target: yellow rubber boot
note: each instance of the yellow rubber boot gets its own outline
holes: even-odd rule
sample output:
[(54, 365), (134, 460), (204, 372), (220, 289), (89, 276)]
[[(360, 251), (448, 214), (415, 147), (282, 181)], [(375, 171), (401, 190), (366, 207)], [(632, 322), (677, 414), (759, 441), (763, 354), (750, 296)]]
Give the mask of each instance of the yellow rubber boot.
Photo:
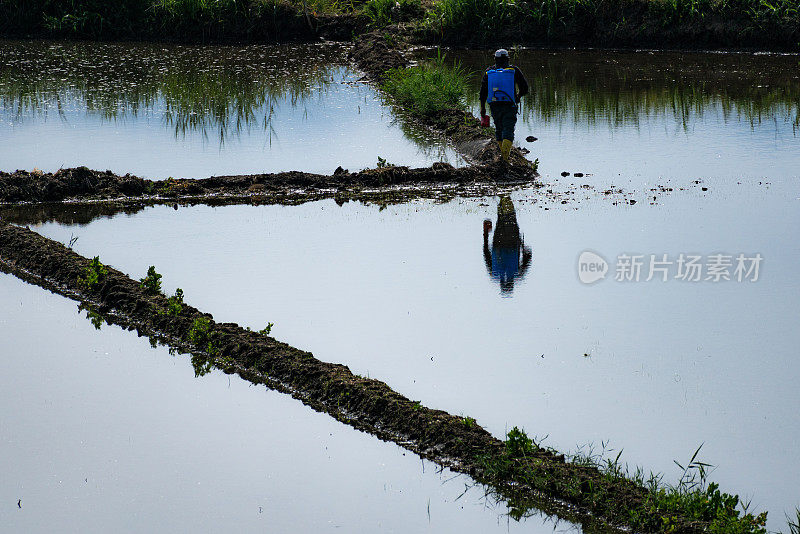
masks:
[(512, 141), (508, 139), (503, 139), (501, 146), (501, 152), (503, 160), (507, 162), (509, 159), (510, 152), (512, 147)]

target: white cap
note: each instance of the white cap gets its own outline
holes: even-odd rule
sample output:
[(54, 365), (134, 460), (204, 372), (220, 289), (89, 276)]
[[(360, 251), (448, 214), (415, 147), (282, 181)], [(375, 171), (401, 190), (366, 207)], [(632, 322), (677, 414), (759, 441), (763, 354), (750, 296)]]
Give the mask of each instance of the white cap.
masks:
[(506, 57), (510, 56), (509, 55), (507, 50), (503, 49), (498, 49), (495, 53), (495, 58)]

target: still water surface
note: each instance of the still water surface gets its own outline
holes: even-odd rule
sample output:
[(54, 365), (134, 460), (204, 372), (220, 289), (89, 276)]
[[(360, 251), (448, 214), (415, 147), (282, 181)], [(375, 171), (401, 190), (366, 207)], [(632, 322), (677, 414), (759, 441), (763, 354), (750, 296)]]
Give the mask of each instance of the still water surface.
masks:
[[(518, 50), (511, 61), (522, 69), (532, 89), (522, 100), (516, 134), (516, 143), (531, 150), (530, 158), (539, 157), (541, 174), (548, 179), (558, 178), (562, 171), (592, 173), (592, 183), (612, 184), (626, 187), (685, 177), (753, 178), (800, 177), (800, 56), (793, 55), (563, 50), (559, 51)], [(493, 61), (492, 52), (449, 51), (448, 58), (474, 74), (471, 105), (476, 116), (480, 112), (477, 100), (480, 75)], [(531, 144), (524, 140), (530, 135), (539, 139)], [(423, 50), (418, 53), (423, 57), (437, 53)]]
[(359, 81), (361, 75), (346, 65), (347, 47), (335, 45), (212, 47), (134, 44), (62, 43), (0, 41), (0, 171), (38, 168), (48, 172), (78, 165), (153, 178), (180, 177), (200, 178), (215, 175), (299, 170), (331, 174), (338, 165), (353, 170), (375, 166), (379, 156), (394, 164), (425, 166), (441, 159), (459, 165), (462, 159), (434, 135), (415, 132), (396, 119), (374, 88)]
[[(557, 199), (546, 199), (542, 190), (521, 190), (512, 195), (522, 239), (516, 252), (528, 263), (517, 275), (500, 265), (514, 254), (495, 250), (498, 198), (463, 199), (444, 204), (417, 202), (385, 208), (324, 201), (297, 206), (157, 208), (96, 220), (85, 226), (46, 223), (36, 230), (63, 243), (77, 235), (76, 250), (86, 256), (96, 256), (138, 278), (153, 264), (163, 276), (166, 291), (183, 288), (188, 302), (225, 320), (260, 329), (274, 321), (274, 335), (325, 360), (346, 363), (354, 372), (387, 381), (394, 389), (431, 407), (472, 416), (498, 437), (515, 424), (560, 450), (603, 450), (612, 457), (623, 448), (622, 460), (678, 479), (673, 460), (685, 462), (702, 443), (701, 458), (718, 466), (711, 477), (770, 513), (770, 529), (785, 529), (784, 514), (800, 504), (796, 481), (800, 479), (800, 393), (796, 361), (800, 250), (800, 166), (796, 56), (782, 56), (533, 51), (516, 59), (531, 80), (535, 97), (523, 106), (517, 137), (535, 135), (539, 140), (529, 145)], [(732, 255), (763, 256), (759, 281), (614, 281), (615, 262), (620, 255)], [(576, 259), (587, 249), (611, 262), (608, 278), (589, 286), (578, 281)], [(461, 59), (480, 69), (485, 59), (474, 53)], [(601, 193), (612, 184), (624, 188), (629, 195)], [(582, 178), (559, 177), (561, 171), (592, 173)], [(484, 242), (485, 218), (493, 225)]]
[[(466, 478), (437, 467), (398, 447), (354, 430), (283, 395), (216, 372), (196, 380), (188, 356), (170, 356), (165, 348), (152, 349), (146, 339), (107, 325), (97, 331), (77, 312), (76, 303), (24, 283), (11, 276), (0, 273), (0, 339), (4, 339), (0, 371), (0, 521), (4, 532), (409, 532), (553, 532), (554, 521), (535, 516), (519, 524), (505, 517), (505, 507), (483, 499), (483, 491)], [(563, 521), (557, 528), (571, 530)]]
[[(274, 321), (273, 335), (328, 361), (345, 363), (357, 374), (380, 378), (405, 395), (436, 408), (472, 416), (498, 437), (517, 424), (560, 450), (601, 452), (603, 441), (631, 465), (663, 473), (669, 482), (679, 478), (673, 460), (685, 462), (702, 443), (702, 458), (718, 466), (712, 477), (771, 513), (772, 528), (784, 527), (783, 512), (799, 504), (795, 480), (800, 480), (798, 371), (795, 360), (800, 286), (797, 279), (800, 188), (796, 184), (723, 186), (709, 181), (713, 195), (696, 188), (664, 196), (658, 204), (615, 205), (607, 196), (590, 191), (580, 202), (541, 201), (538, 189), (515, 193), (517, 223), (532, 257), (525, 273), (504, 290), (487, 262), (483, 238), (483, 219), (496, 220), (497, 199), (463, 199), (440, 205), (424, 201), (384, 208), (326, 201), (292, 207), (150, 208), (135, 215), (101, 219), (82, 227), (45, 224), (37, 230), (62, 242), (79, 235), (75, 248), (84, 256), (97, 256), (137, 278), (155, 264), (169, 293), (180, 285), (193, 305), (213, 312), (216, 319), (259, 329)], [(615, 258), (625, 254), (662, 255), (762, 254), (759, 281), (675, 281), (674, 265), (668, 281), (615, 282)], [(609, 278), (589, 287), (578, 280), (576, 260), (583, 250), (596, 251), (612, 263)]]

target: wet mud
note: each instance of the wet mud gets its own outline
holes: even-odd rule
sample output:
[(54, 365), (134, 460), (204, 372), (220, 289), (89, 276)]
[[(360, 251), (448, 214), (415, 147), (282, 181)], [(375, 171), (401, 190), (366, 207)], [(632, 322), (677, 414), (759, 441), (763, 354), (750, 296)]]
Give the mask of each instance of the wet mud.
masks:
[[(473, 419), (429, 408), (396, 392), (381, 381), (355, 375), (344, 365), (319, 361), (310, 353), (290, 346), (260, 332), (254, 332), (232, 323), (215, 323), (212, 316), (181, 302), (177, 308), (162, 294), (148, 291), (143, 285), (111, 267), (97, 269), (97, 263), (83, 257), (62, 244), (5, 221), (0, 221), (0, 269), (81, 303), (81, 309), (88, 309), (93, 322), (115, 323), (192, 356), (196, 374), (201, 375), (215, 367), (290, 394), (316, 410), (324, 412), (353, 427), (398, 444), (436, 463), (469, 475), (487, 487), (487, 493), (509, 501), (513, 516), (522, 516), (532, 507), (581, 524), (586, 532), (612, 532), (625, 521), (617, 515), (620, 509), (642, 509), (660, 519), (658, 510), (645, 510), (648, 490), (624, 478), (610, 477), (593, 467), (571, 463), (553, 450), (529, 446), (518, 450), (492, 436)], [(703, 532), (707, 525), (670, 516), (675, 533)]]
[(423, 189), (499, 183), (522, 183), (535, 184), (535, 175), (524, 168), (514, 168), (497, 164), (487, 164), (456, 168), (441, 162), (426, 168), (413, 168), (395, 166), (352, 172), (338, 167), (331, 176), (294, 171), (269, 174), (218, 176), (200, 179), (181, 179), (149, 180), (130, 175), (117, 175), (109, 171), (97, 171), (82, 167), (60, 170), (54, 173), (32, 172), (19, 170), (12, 173), (0, 172), (0, 204), (59, 202), (67, 200), (95, 201), (130, 200), (147, 200), (164, 203), (174, 199), (205, 198), (212, 204), (215, 196), (218, 201), (252, 201), (265, 203), (271, 201), (291, 203), (292, 199), (313, 199), (329, 196), (357, 199), (367, 189), (383, 188), (385, 195), (391, 196), (390, 188), (395, 188), (394, 196), (404, 196), (400, 188), (406, 188), (409, 199), (414, 197), (413, 189), (419, 190), (418, 195), (424, 195)]

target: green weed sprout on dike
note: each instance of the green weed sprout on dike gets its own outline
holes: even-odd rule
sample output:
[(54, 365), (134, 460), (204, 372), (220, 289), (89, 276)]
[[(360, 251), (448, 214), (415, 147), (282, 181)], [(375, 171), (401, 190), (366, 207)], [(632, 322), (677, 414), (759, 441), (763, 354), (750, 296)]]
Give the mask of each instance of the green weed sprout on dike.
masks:
[(78, 277), (78, 284), (87, 289), (92, 289), (105, 278), (108, 273), (107, 267), (99, 261), (99, 256), (95, 256), (91, 261), (89, 265), (84, 269), (84, 273)]
[(439, 55), (436, 59), (411, 68), (403, 69), (394, 69), (388, 72), (387, 80), (384, 84), (384, 90), (394, 98), (398, 104), (413, 113), (424, 116), (430, 116), (448, 109), (466, 110), (466, 106), (469, 74), (460, 64), (449, 66), (445, 63), (443, 55)]
[[(540, 459), (542, 454), (559, 454), (555, 450), (544, 447), (527, 436), (524, 430), (514, 427), (508, 432), (502, 455), (479, 459), (484, 467), (484, 480), (494, 487), (500, 497), (506, 499), (512, 504), (510, 513), (516, 518), (524, 517), (528, 506), (517, 497), (519, 487), (528, 487), (546, 494), (555, 494), (569, 502), (595, 509), (601, 502), (600, 515), (613, 524), (627, 526), (637, 532), (707, 532), (713, 534), (766, 534), (767, 511), (757, 515), (748, 512), (749, 504), (742, 501), (738, 496), (722, 492), (717, 484), (707, 480), (710, 464), (697, 460), (702, 444), (685, 465), (675, 462), (682, 469), (682, 476), (676, 485), (663, 484), (661, 475), (645, 476), (641, 468), (632, 473), (618, 463), (622, 452), (612, 461), (596, 456), (575, 455), (567, 457), (563, 469), (544, 468)], [(590, 475), (591, 470), (599, 475)]]

